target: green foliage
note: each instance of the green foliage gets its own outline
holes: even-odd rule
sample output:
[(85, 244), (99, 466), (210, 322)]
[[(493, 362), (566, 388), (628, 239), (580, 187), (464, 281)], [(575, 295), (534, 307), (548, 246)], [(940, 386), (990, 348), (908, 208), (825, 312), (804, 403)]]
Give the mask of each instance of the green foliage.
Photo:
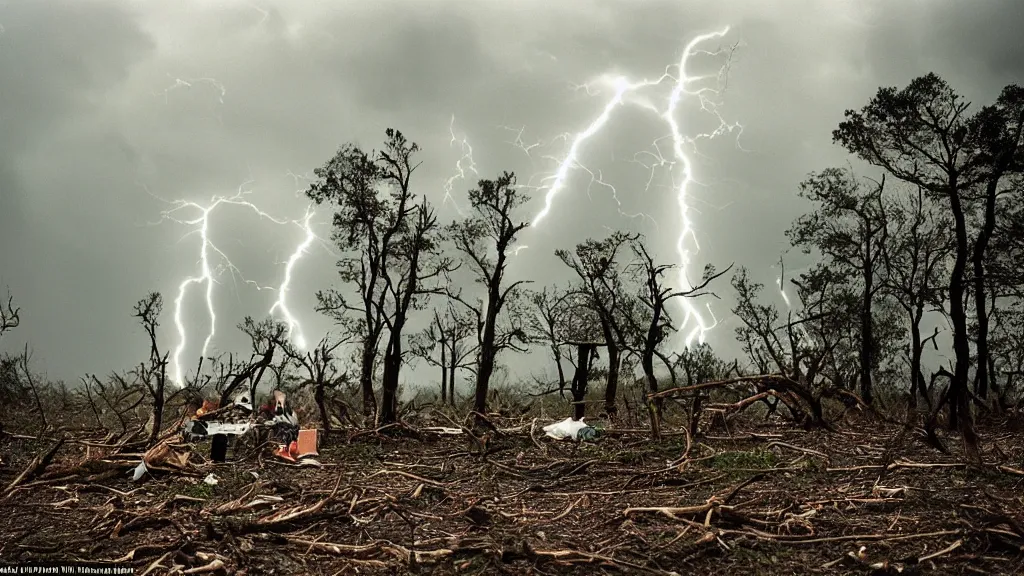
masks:
[(777, 457), (772, 451), (756, 448), (748, 451), (730, 451), (717, 454), (706, 461), (706, 466), (724, 471), (771, 469), (777, 462)]
[(685, 385), (692, 385), (723, 379), (730, 366), (717, 355), (708, 343), (700, 343), (695, 346), (683, 350), (676, 356), (676, 366), (685, 378)]
[(212, 497), (214, 492), (213, 486), (201, 481), (197, 483), (190, 485), (183, 489), (184, 495), (195, 498), (208, 499)]
[(917, 185), (934, 194), (944, 196), (948, 193), (951, 177), (965, 189), (983, 179), (983, 155), (979, 146), (978, 129), (972, 130), (971, 122), (966, 112), (970, 105), (934, 72), (914, 79), (903, 90), (892, 87), (880, 88), (877, 93), (861, 111), (846, 110), (844, 120), (833, 133), (833, 140), (863, 160), (883, 168), (898, 179)]

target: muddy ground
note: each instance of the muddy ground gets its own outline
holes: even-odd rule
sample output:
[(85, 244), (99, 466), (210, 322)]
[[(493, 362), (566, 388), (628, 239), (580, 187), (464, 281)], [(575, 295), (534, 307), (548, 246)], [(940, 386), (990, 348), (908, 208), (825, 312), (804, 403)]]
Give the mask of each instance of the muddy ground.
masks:
[[(834, 432), (808, 432), (781, 424), (750, 424), (694, 440), (687, 459), (670, 466), (686, 452), (686, 435), (676, 430), (656, 444), (642, 431), (610, 431), (593, 444), (550, 440), (521, 421), (498, 424), (515, 430), (494, 436), (486, 456), (464, 438), (410, 429), (360, 433), (343, 431), (321, 441), (320, 468), (289, 466), (264, 453), (224, 464), (203, 464), (191, 475), (158, 473), (132, 484), (127, 471), (133, 457), (69, 439), (46, 469), (21, 479), (0, 498), (0, 561), (79, 560), (132, 563), (137, 574), (198, 573), (231, 574), (749, 574), (1010, 574), (1024, 572), (1024, 436), (1006, 423), (982, 425), (986, 465), (966, 466), (953, 439), (948, 456), (925, 444), (914, 432), (873, 421), (846, 423)], [(0, 441), (0, 483), (7, 488), (54, 439), (4, 436)], [(202, 481), (211, 471), (219, 482), (213, 487)]]

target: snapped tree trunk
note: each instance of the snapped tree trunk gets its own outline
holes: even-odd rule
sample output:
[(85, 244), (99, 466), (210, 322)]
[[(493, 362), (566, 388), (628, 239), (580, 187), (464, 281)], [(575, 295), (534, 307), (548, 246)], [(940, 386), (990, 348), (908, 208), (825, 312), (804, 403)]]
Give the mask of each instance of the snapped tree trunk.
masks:
[(148, 443), (151, 447), (156, 444), (159, 438), (162, 428), (162, 420), (164, 405), (164, 383), (162, 378), (156, 385), (154, 393), (152, 411), (152, 428)]

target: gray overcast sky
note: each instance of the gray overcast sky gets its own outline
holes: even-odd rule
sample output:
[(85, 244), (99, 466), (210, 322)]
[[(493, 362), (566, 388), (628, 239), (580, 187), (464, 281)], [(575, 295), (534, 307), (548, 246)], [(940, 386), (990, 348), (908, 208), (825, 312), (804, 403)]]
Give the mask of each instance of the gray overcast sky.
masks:
[[(130, 316), (132, 303), (150, 290), (160, 290), (167, 299), (162, 340), (170, 348), (177, 338), (171, 316), (177, 283), (197, 270), (198, 240), (190, 227), (168, 221), (152, 226), (170, 206), (155, 198), (206, 201), (214, 195), (230, 195), (247, 180), (251, 199), (277, 218), (300, 219), (306, 208), (301, 177), (325, 162), (344, 141), (376, 147), (388, 125), (400, 129), (423, 147), (416, 186), (438, 202), (462, 152), (448, 133), (453, 114), (455, 134), (469, 140), (481, 178), (509, 169), (536, 183), (568, 149), (556, 135), (581, 131), (599, 114), (609, 94), (607, 86), (595, 96), (573, 87), (607, 73), (654, 78), (677, 60), (692, 37), (729, 24), (729, 35), (702, 47), (712, 50), (738, 43), (719, 110), (725, 118), (745, 125), (739, 149), (731, 136), (700, 144), (693, 169), (701, 185), (692, 188), (693, 221), (701, 244), (694, 270), (708, 262), (745, 264), (766, 284), (774, 280), (772, 265), (786, 245), (783, 230), (802, 209), (795, 188), (807, 172), (848, 161), (829, 136), (846, 108), (863, 106), (880, 85), (905, 85), (912, 77), (935, 70), (974, 102), (991, 102), (1003, 85), (1022, 79), (1024, 3), (1017, 0), (613, 1), (284, 1), (0, 0), (0, 286), (7, 284), (22, 309), (23, 325), (3, 340), (5, 349), (31, 343), (39, 366), (54, 379), (129, 367), (146, 353), (141, 331)], [(608, 187), (592, 186), (585, 171), (575, 170), (543, 226), (529, 234), (516, 268), (541, 282), (566, 278), (552, 251), (619, 227), (647, 233), (663, 259), (671, 259), (679, 222), (670, 188), (672, 174), (663, 170), (645, 192), (648, 170), (628, 160), (668, 133), (665, 125), (639, 106), (618, 108), (604, 130), (581, 148), (580, 161), (616, 188), (623, 212), (650, 212), (659, 223), (622, 217)], [(241, 207), (221, 206), (210, 216), (211, 237), (252, 283), (275, 287), (303, 230), (294, 224), (276, 225)], [(246, 313), (264, 317), (276, 296), (224, 273), (214, 291), (218, 312), (216, 349), (243, 350), (235, 325)], [(330, 325), (313, 311), (313, 292), (332, 283), (334, 257), (316, 244), (296, 268), (289, 304), (310, 339), (317, 339)], [(191, 328), (184, 360), (194, 358), (208, 327), (199, 289), (195, 289), (181, 315)], [(679, 108), (684, 133), (712, 127), (692, 99)], [(728, 297), (713, 307), (724, 323), (708, 340), (729, 350)], [(527, 154), (508, 143), (517, 135), (499, 126), (525, 127), (522, 143), (549, 142)], [(691, 73), (714, 73), (722, 60), (696, 59)], [(643, 92), (644, 100), (662, 109), (667, 89)], [(463, 201), (472, 179), (455, 183), (454, 197)], [(327, 212), (316, 215), (320, 235), (328, 236)], [(439, 210), (444, 220), (457, 215), (449, 205)], [(792, 255), (793, 268), (807, 265)]]

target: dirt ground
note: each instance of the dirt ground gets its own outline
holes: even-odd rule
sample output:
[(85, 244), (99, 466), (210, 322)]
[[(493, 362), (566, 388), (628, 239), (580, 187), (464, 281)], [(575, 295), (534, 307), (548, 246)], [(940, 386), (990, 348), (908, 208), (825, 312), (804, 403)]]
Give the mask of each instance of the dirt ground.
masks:
[[(675, 430), (655, 444), (643, 430), (609, 431), (594, 443), (559, 442), (530, 431), (530, 421), (498, 423), (515, 431), (495, 435), (484, 457), (464, 438), (411, 429), (361, 433), (342, 431), (321, 442), (320, 468), (288, 466), (265, 454), (223, 464), (202, 464), (194, 474), (156, 474), (133, 484), (128, 477), (130, 455), (102, 456), (104, 449), (69, 439), (46, 470), (9, 485), (54, 440), (7, 436), (1, 439), (0, 547), (1, 561), (81, 560), (130, 562), (139, 574), (196, 573), (233, 574), (752, 574), (1011, 574), (1024, 572), (1024, 438), (1007, 424), (982, 426), (986, 466), (964, 466), (955, 440), (948, 441), (953, 455), (945, 455), (902, 428), (873, 422), (846, 423), (835, 432), (808, 432), (779, 424), (761, 424), (694, 439), (688, 458), (672, 466), (686, 450), (686, 434)], [(219, 481), (214, 487), (201, 481), (211, 471)]]

